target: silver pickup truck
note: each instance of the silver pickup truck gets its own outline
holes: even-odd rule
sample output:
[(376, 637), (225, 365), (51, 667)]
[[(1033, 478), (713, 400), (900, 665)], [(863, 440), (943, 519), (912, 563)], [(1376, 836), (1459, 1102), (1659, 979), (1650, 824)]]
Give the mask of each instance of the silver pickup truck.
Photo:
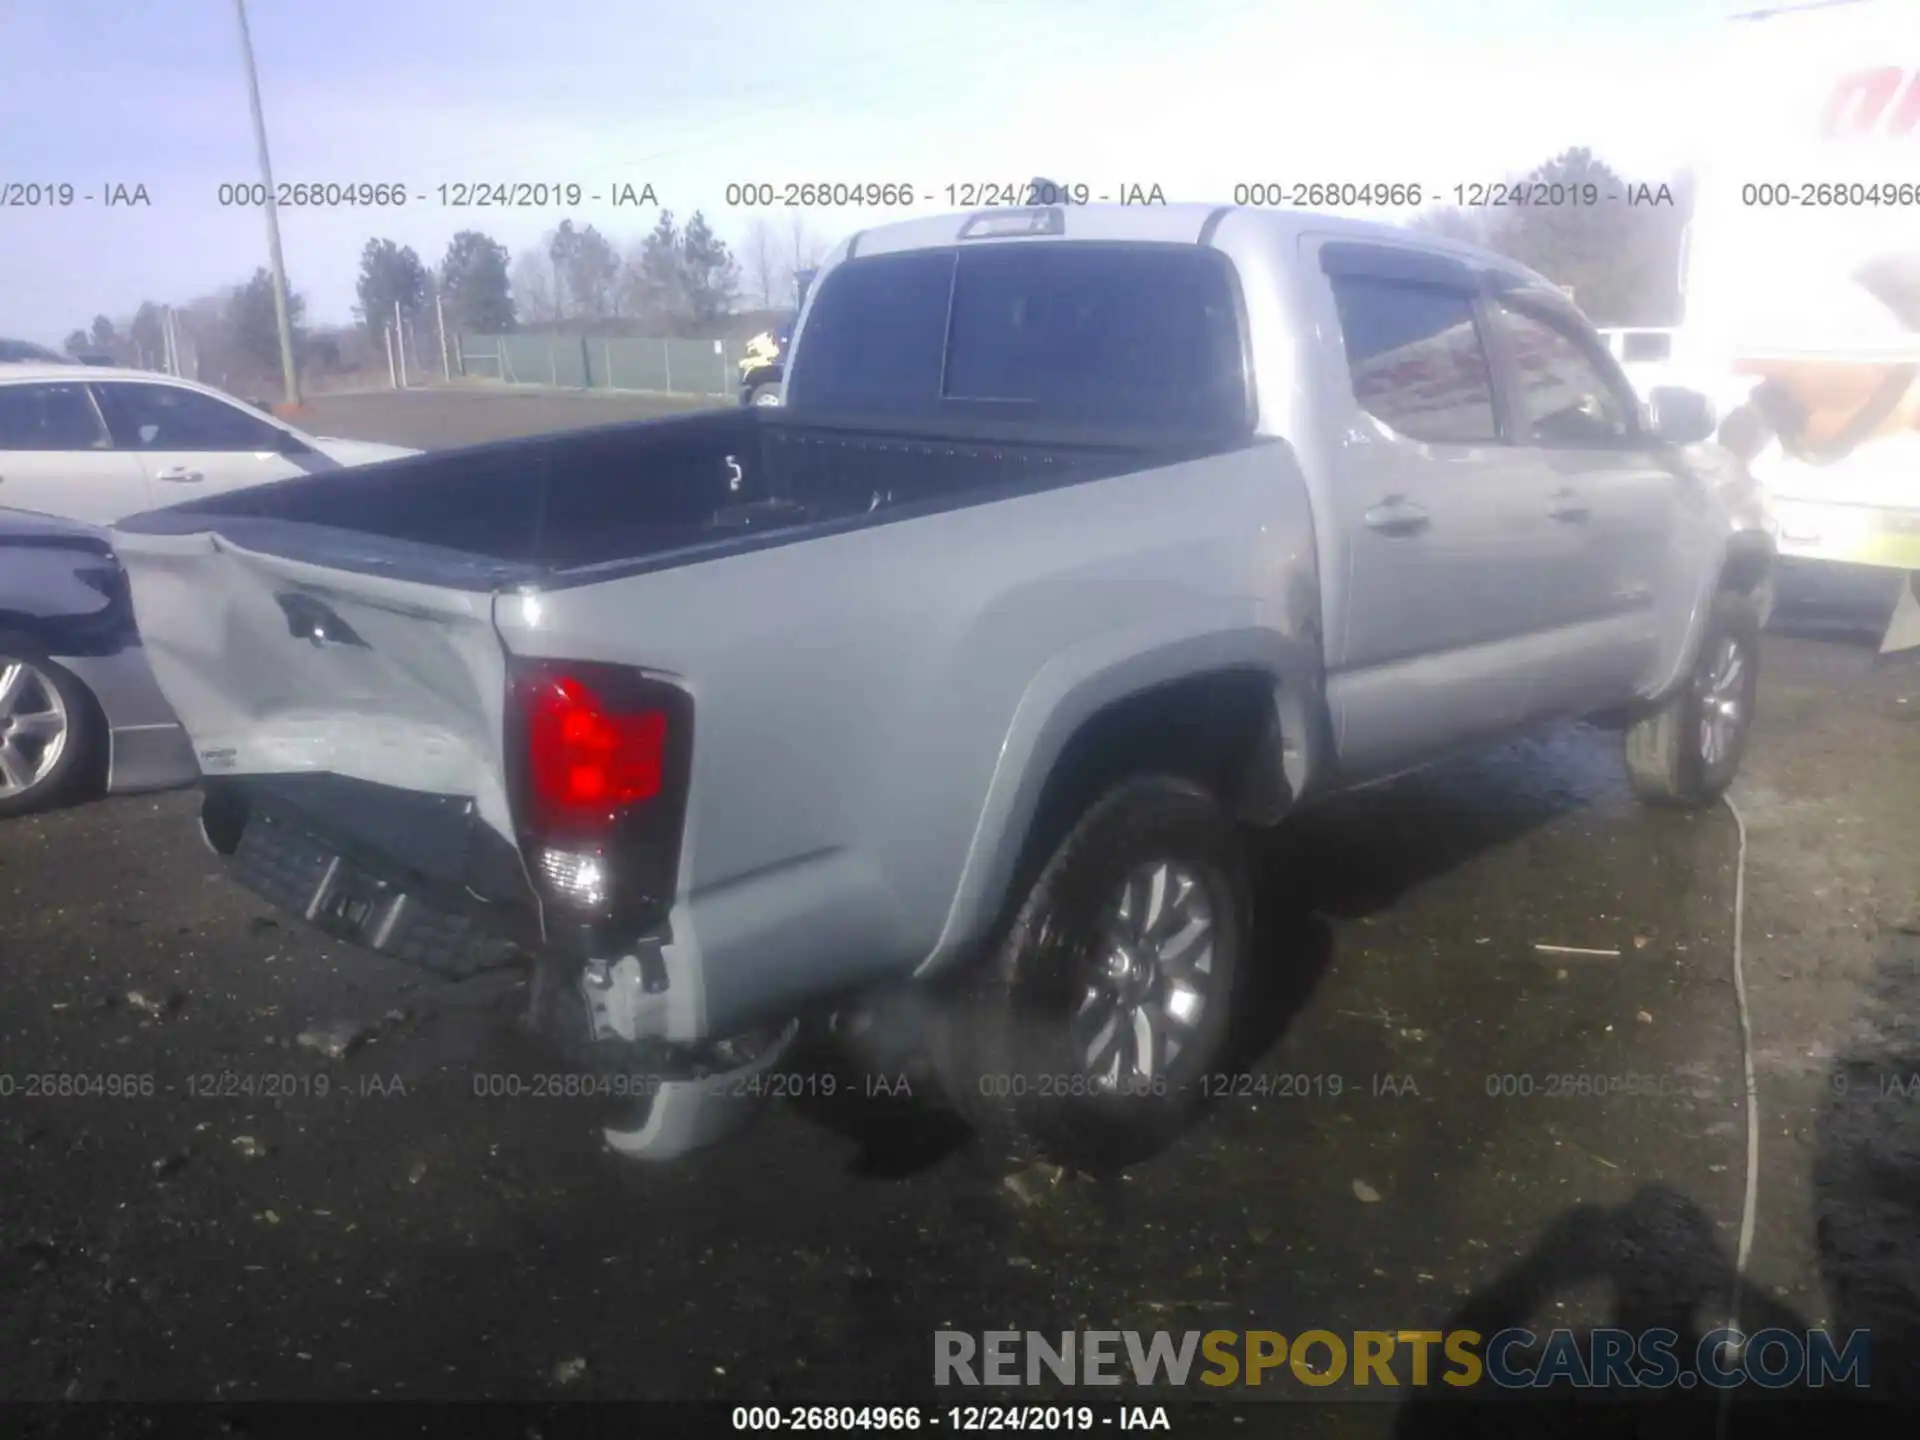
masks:
[(1755, 695), (1756, 627), (1772, 552), (1721, 483), (1688, 461), (1711, 422), (1686, 391), (1639, 403), (1587, 323), (1543, 278), (1491, 254), (1382, 226), (1304, 214), (1179, 206), (1013, 210), (909, 221), (856, 233), (829, 257), (799, 319), (783, 406), (713, 412), (474, 447), (263, 487), (130, 518), (114, 531), (154, 669), (206, 774), (202, 830), (242, 882), (330, 932), (454, 976), (532, 956), (546, 1025), (603, 1064), (663, 1077), (640, 1117), (607, 1128), (615, 1149), (662, 1158), (715, 1138), (753, 1087), (711, 1083), (771, 1066), (809, 1018), (911, 994), (947, 1092), (978, 1125), (1072, 1165), (1125, 1164), (1178, 1134), (1201, 1099), (1197, 1080), (1230, 1062), (1231, 1023), (1255, 956), (1244, 836), (1318, 795), (1377, 780), (1554, 717), (1626, 711), (1628, 773), (1649, 800), (1697, 806), (1722, 792), (1739, 762)]

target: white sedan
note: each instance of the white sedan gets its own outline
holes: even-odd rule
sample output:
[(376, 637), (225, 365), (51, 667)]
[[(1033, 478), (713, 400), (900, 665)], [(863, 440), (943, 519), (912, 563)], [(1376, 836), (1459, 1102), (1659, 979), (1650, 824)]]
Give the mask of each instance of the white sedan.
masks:
[(145, 510), (340, 466), (364, 465), (419, 453), (391, 445), (310, 436), (217, 390), (193, 382), (139, 370), (24, 363), (0, 367), (0, 504), (102, 526)]

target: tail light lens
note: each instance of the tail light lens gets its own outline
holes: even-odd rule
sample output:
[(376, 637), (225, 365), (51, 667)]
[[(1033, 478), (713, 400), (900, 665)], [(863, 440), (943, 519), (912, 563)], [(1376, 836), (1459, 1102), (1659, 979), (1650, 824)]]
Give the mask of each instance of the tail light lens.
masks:
[(677, 873), (691, 751), (692, 700), (679, 686), (639, 670), (602, 664), (514, 661), (510, 681), (508, 752), (523, 852), (544, 894), (582, 921), (653, 925), (669, 908)]
[(530, 687), (527, 720), (528, 759), (535, 823), (544, 826), (601, 826), (627, 806), (656, 797), (660, 789), (669, 719), (662, 708), (624, 714), (612, 709), (585, 681), (562, 672)]

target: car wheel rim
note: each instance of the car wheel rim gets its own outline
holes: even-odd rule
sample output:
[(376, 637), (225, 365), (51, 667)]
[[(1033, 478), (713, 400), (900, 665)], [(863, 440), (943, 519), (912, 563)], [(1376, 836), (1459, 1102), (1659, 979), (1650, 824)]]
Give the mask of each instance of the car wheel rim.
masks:
[(1102, 1091), (1122, 1091), (1160, 1081), (1189, 1044), (1207, 1007), (1215, 966), (1215, 927), (1212, 903), (1197, 871), (1174, 862), (1158, 861), (1133, 871), (1112, 897), (1096, 944), (1092, 948), (1084, 988), (1071, 1024), (1072, 1038), (1087, 1075)]
[(1747, 719), (1746, 692), (1747, 653), (1744, 646), (1732, 637), (1722, 637), (1700, 670), (1700, 754), (1708, 767), (1718, 767), (1733, 752)]
[(24, 661), (0, 659), (0, 799), (14, 798), (39, 786), (57, 765), (69, 741), (71, 727), (66, 705), (58, 689), (42, 671)]
[(753, 404), (757, 407), (767, 407), (780, 405), (781, 397), (778, 391), (772, 390), (764, 390), (755, 396)]

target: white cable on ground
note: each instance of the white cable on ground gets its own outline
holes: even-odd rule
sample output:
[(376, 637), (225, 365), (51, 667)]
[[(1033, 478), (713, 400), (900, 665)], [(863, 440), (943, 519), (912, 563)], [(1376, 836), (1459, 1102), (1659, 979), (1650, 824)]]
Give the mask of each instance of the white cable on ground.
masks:
[[(1740, 1299), (1755, 1231), (1757, 1205), (1759, 1126), (1757, 1087), (1753, 1055), (1752, 1027), (1744, 976), (1743, 951), (1744, 907), (1747, 834), (1743, 816), (1729, 793), (1722, 797), (1737, 826), (1738, 842), (1733, 910), (1732, 969), (1741, 1036), (1746, 1108), (1746, 1168), (1744, 1197), (1726, 1327), (1737, 1332), (1740, 1315)], [(1720, 1390), (1716, 1422), (1717, 1440), (1726, 1440), (1730, 1424), (1733, 1387)]]

